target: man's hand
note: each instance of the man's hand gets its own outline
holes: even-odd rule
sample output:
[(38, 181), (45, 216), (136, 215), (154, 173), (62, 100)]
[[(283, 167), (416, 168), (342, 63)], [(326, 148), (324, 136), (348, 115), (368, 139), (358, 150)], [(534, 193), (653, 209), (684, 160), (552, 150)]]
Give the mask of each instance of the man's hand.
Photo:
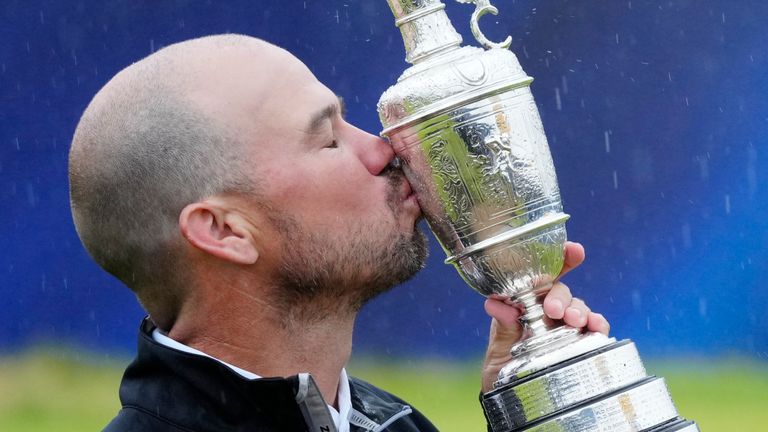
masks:
[[(557, 320), (562, 319), (568, 325), (579, 328), (586, 327), (589, 331), (600, 332), (607, 335), (610, 327), (606, 319), (600, 314), (592, 312), (583, 301), (572, 296), (568, 287), (558, 280), (565, 274), (582, 263), (585, 257), (585, 252), (582, 244), (571, 242), (566, 242), (564, 250), (564, 263), (563, 268), (552, 288), (546, 296), (543, 304), (544, 312), (549, 318)], [(516, 307), (494, 299), (487, 299), (485, 303), (486, 312), (492, 317), (488, 347), (482, 373), (482, 388), (483, 394), (493, 389), (492, 385), (502, 367), (512, 359), (509, 351), (512, 345), (520, 339), (522, 333), (522, 329), (518, 319), (522, 312)]]

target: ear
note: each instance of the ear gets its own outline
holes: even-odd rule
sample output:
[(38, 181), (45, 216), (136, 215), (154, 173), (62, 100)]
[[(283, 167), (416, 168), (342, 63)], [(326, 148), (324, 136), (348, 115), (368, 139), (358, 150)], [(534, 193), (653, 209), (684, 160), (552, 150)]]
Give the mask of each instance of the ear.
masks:
[(184, 237), (195, 247), (214, 256), (234, 263), (247, 265), (253, 264), (257, 261), (259, 254), (252, 232), (253, 227), (247, 220), (213, 202), (205, 201), (187, 205), (181, 212), (179, 218), (179, 226)]

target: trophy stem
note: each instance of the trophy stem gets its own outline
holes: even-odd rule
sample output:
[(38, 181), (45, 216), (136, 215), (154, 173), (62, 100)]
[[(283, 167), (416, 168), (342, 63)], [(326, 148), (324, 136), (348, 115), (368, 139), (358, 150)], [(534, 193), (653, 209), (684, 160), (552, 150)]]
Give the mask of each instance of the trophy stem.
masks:
[(571, 357), (604, 346), (614, 340), (598, 333), (585, 333), (581, 330), (566, 325), (561, 321), (552, 321), (545, 316), (542, 301), (545, 293), (552, 288), (553, 282), (546, 282), (518, 295), (514, 296), (512, 300), (524, 309), (519, 319), (523, 329), (521, 339), (511, 347), (510, 352), (513, 359), (502, 368), (494, 385), (498, 387)]
[(543, 336), (550, 330), (550, 326), (546, 322), (542, 303), (539, 300), (539, 296), (535, 293), (543, 291), (548, 292), (551, 288), (553, 284), (549, 283), (541, 290), (535, 290), (524, 294), (515, 299), (519, 304), (523, 306), (524, 311), (519, 320), (523, 326), (524, 331), (523, 335), (523, 339), (531, 337)]

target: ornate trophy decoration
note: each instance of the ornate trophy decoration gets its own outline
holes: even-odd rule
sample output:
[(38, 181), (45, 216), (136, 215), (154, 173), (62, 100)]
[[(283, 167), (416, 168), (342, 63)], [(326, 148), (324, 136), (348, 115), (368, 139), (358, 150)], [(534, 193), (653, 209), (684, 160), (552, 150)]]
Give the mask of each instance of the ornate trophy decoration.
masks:
[(522, 306), (523, 339), (511, 348), (513, 360), (502, 369), (492, 391), (482, 396), (482, 405), (493, 432), (506, 431), (686, 431), (699, 431), (695, 423), (679, 418), (663, 378), (647, 375), (634, 343), (576, 329), (545, 319), (540, 298), (549, 290), (562, 267), (568, 215), (563, 212), (554, 166), (538, 111), (529, 87), (533, 79), (526, 74), (509, 48), (511, 37), (500, 43), (490, 42), (479, 29), (479, 20), (485, 13), (498, 13), (488, 0), (457, 0), (477, 5), (470, 22), (473, 35), (486, 49), (460, 46), (462, 39), (450, 23), (441, 0), (388, 0), (405, 43), (406, 60), (412, 64), (381, 97), (378, 108), (383, 130), (400, 159), (429, 224), (448, 256), (446, 263), (452, 264), (473, 289), (485, 296), (503, 299)]

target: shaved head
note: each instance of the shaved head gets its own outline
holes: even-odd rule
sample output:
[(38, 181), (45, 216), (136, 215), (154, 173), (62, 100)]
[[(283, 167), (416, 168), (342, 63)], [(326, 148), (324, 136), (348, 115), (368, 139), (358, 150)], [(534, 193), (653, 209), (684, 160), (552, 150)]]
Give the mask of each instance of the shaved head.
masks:
[(69, 157), (71, 206), (78, 234), (89, 253), (99, 265), (129, 286), (159, 325), (172, 322), (188, 284), (188, 269), (180, 267), (183, 241), (178, 226), (179, 212), (188, 204), (213, 195), (232, 193), (256, 195), (258, 190), (257, 180), (246, 174), (251, 156), (241, 132), (216, 116), (219, 105), (207, 104), (206, 95), (213, 93), (220, 101), (227, 96), (216, 94), (216, 84), (207, 78), (219, 58), (226, 58), (232, 51), (253, 50), (266, 57), (289, 55), (280, 49), (255, 38), (236, 35), (222, 35), (202, 38), (171, 45), (124, 69), (100, 90), (83, 114), (75, 132)]

